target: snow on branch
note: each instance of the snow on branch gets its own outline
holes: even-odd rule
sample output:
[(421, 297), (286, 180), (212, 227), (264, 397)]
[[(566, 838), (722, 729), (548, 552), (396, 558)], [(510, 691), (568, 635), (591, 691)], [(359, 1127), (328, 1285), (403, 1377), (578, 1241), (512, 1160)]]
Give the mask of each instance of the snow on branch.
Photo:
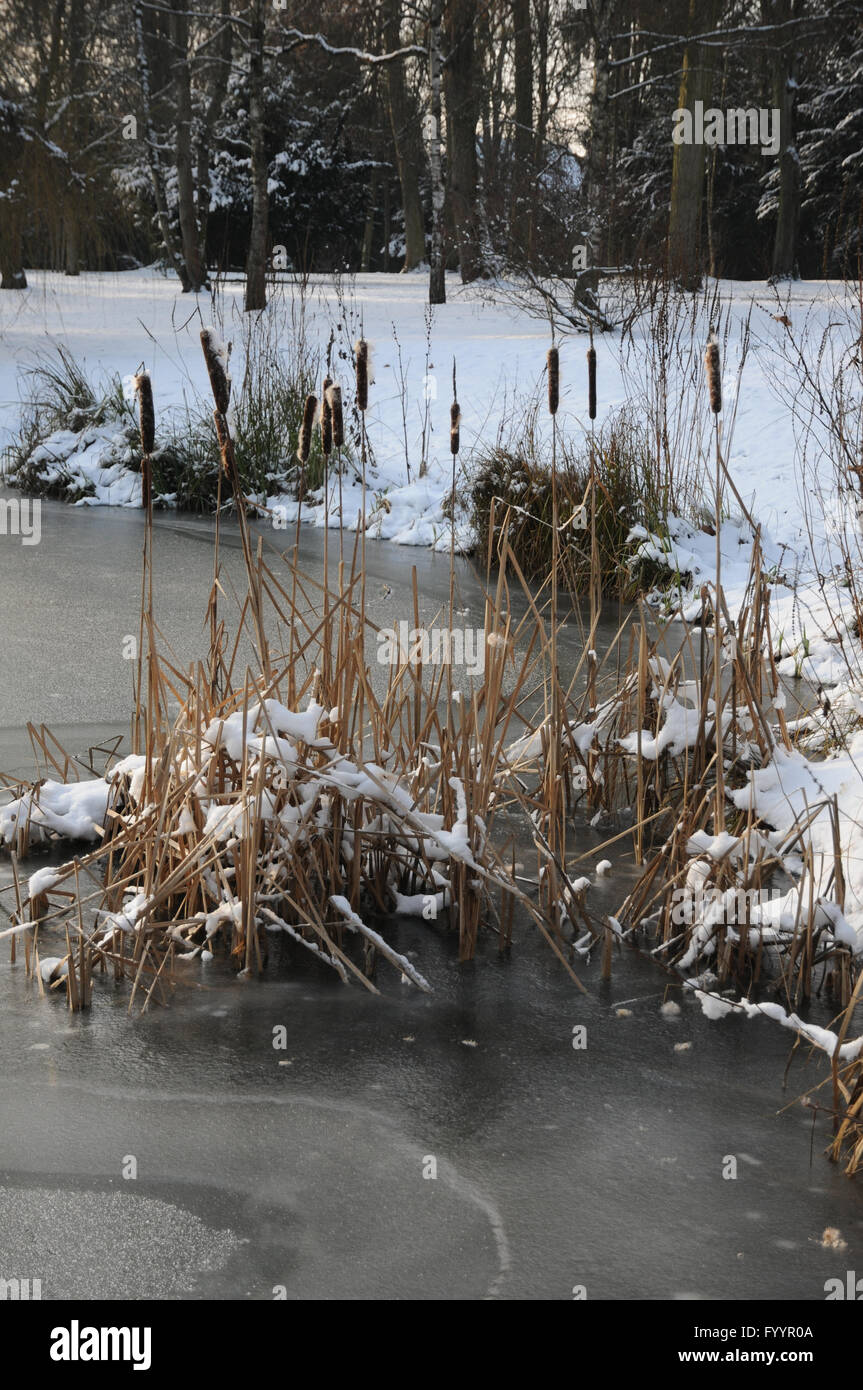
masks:
[(345, 47), (333, 45), (322, 34), (307, 34), (295, 29), (286, 29), (281, 32), (287, 37), (294, 40), (290, 47), (295, 47), (305, 43), (314, 43), (333, 56), (350, 56), (361, 62), (374, 65), (384, 64), (408, 57), (427, 57), (427, 49), (418, 45), (410, 45), (387, 53), (376, 55), (354, 47)]

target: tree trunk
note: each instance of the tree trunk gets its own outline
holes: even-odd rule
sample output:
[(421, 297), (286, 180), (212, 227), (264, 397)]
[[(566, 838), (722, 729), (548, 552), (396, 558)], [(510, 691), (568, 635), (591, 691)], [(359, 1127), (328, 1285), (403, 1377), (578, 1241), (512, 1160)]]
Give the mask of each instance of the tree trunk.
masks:
[[(780, 111), (779, 185), (777, 218), (772, 261), (772, 277), (789, 278), (797, 276), (797, 237), (799, 224), (801, 191), (799, 157), (795, 146), (794, 111), (797, 90), (795, 41), (793, 37), (778, 44), (773, 53), (771, 63), (772, 106)], [(787, 22), (799, 12), (797, 0), (779, 0), (775, 3), (762, 0), (762, 12), (765, 22)]]
[(254, 0), (250, 63), (250, 94), (249, 117), (251, 152), (252, 215), (246, 271), (245, 312), (257, 311), (266, 307), (266, 272), (268, 233), (268, 170), (265, 145), (264, 120), (264, 0)]
[(588, 199), (592, 207), (607, 188), (612, 140), (611, 104), (609, 98), (611, 47), (611, 37), (614, 27), (616, 0), (612, 0), (598, 10), (593, 45), (593, 77), (589, 107), (589, 131), (586, 179)]
[(173, 65), (176, 112), (175, 125), (175, 158), (177, 177), (179, 218), (182, 252), (186, 275), (184, 290), (197, 293), (207, 284), (206, 274), (201, 262), (197, 220), (195, 206), (195, 185), (192, 162), (192, 114), (188, 43), (188, 19), (185, 9), (186, 0), (173, 0), (171, 20), (171, 34), (174, 51)]
[[(408, 271), (425, 261), (425, 222), (420, 191), (422, 144), (417, 110), (408, 94), (403, 62), (392, 62), (385, 65), (385, 89), (396, 158), (396, 167), (400, 183), (406, 240), (404, 270)], [(383, 29), (383, 46), (385, 51), (394, 51), (400, 46), (401, 16), (401, 0), (386, 0)]]
[(209, 101), (201, 124), (197, 154), (197, 191), (196, 202), (199, 254), (200, 263), (206, 270), (207, 262), (207, 230), (210, 202), (210, 147), (216, 123), (221, 115), (227, 90), (233, 46), (233, 26), (230, 21), (231, 0), (220, 0), (220, 20), (223, 27), (216, 50)]
[(362, 244), (360, 269), (362, 273), (369, 273), (371, 264), (377, 197), (378, 172), (375, 168), (372, 172), (368, 189), (365, 224)]
[(442, 112), (441, 89), (441, 52), (442, 0), (431, 0), (429, 52), (430, 104), (426, 125), (431, 181), (432, 215), (429, 282), (429, 305), (440, 305), (446, 303), (445, 270), (443, 240), (443, 226), (445, 195), (441, 158), (441, 128)]
[[(141, 94), (141, 105), (146, 150), (159, 228), (168, 258), (181, 281), (184, 292), (190, 288), (186, 267), (177, 247), (170, 221), (165, 190), (165, 184), (161, 162), (158, 134), (155, 127), (152, 108), (150, 66), (147, 43), (147, 33), (141, 0), (135, 0), (133, 11), (133, 21), (135, 29), (137, 73)], [(148, 10), (148, 23), (152, 13)]]
[[(693, 142), (674, 145), (668, 253), (669, 271), (684, 288), (695, 290), (700, 286), (702, 277), (702, 229), (705, 175), (705, 145)], [(710, 104), (715, 49), (702, 44), (687, 45), (684, 56), (678, 107), (694, 113), (696, 102), (701, 102), (706, 109)], [(690, 0), (689, 33), (710, 32), (715, 26), (720, 0)]]
[(27, 288), (27, 280), (23, 265), (23, 242), (21, 214), (14, 207), (6, 209), (3, 225), (0, 231), (0, 290), (22, 290)]
[(531, 0), (514, 0), (513, 9), (514, 43), (515, 129), (513, 143), (512, 195), (510, 221), (510, 256), (518, 260), (525, 255), (530, 237), (533, 136), (533, 62), (531, 20)]
[(536, 7), (537, 13), (536, 29), (537, 33), (536, 51), (537, 73), (537, 105), (533, 152), (533, 176), (530, 201), (530, 220), (528, 240), (528, 264), (533, 265), (536, 253), (537, 202), (535, 195), (536, 179), (544, 164), (546, 138), (549, 114), (548, 57), (550, 18), (550, 0), (540, 0)]
[[(84, 61), (85, 0), (72, 0), (68, 13), (66, 41), (67, 52), (68, 92), (71, 99), (61, 144), (76, 151), (81, 146), (81, 100), (87, 78), (87, 66)], [(63, 213), (65, 256), (65, 276), (76, 277), (80, 274), (81, 230), (87, 210), (83, 192), (69, 178)]]
[(65, 275), (69, 277), (77, 277), (80, 273), (80, 266), (79, 257), (80, 253), (79, 230), (77, 211), (71, 200), (67, 200), (66, 211), (64, 218), (65, 246)]
[(477, 210), (477, 162), (476, 155), (477, 87), (474, 58), (474, 30), (477, 0), (448, 0), (446, 11), (446, 33), (448, 49), (445, 73), (447, 128), (449, 158), (448, 181), (451, 213), (458, 247), (462, 283), (469, 283), (479, 278), (483, 271), (480, 249)]

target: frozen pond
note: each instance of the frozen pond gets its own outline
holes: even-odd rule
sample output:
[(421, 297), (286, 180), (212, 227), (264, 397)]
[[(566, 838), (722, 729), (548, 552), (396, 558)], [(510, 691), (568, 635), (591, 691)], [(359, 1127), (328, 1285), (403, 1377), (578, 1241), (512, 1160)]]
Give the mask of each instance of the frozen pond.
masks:
[[(0, 1276), (41, 1278), (43, 1297), (212, 1298), (412, 1298), (569, 1298), (583, 1285), (590, 1299), (824, 1299), (824, 1281), (863, 1266), (863, 1195), (821, 1156), (827, 1130), (798, 1105), (777, 1113), (825, 1073), (800, 1055), (781, 1091), (790, 1037), (764, 1020), (709, 1022), (687, 998), (674, 1019), (659, 1015), (668, 976), (633, 952), (618, 958), (611, 985), (600, 985), (597, 960), (581, 971), (589, 994), (582, 996), (525, 924), (505, 960), (489, 936), (472, 965), (457, 964), (455, 939), (412, 919), (398, 926), (397, 950), (411, 951), (436, 992), (424, 997), (382, 975), (380, 999), (342, 986), (276, 937), (264, 979), (237, 981), (225, 965), (188, 965), (189, 988), (177, 991), (171, 1008), (132, 1018), (104, 976), (91, 1013), (70, 1016), (61, 997), (43, 1001), (4, 948), (0, 965)], [(141, 514), (44, 505), (41, 546), (1, 545), (0, 768), (18, 772), (32, 769), (24, 721), (45, 722), (74, 754), (127, 730), (133, 667), (122, 655), (124, 636), (138, 630)], [(209, 522), (158, 518), (156, 609), (162, 631), (185, 662), (200, 654), (202, 615), (212, 568)], [(369, 543), (367, 591), (371, 617), (383, 626), (410, 615), (411, 566), (417, 564), (422, 617), (429, 622), (449, 599), (448, 557)], [(625, 892), (625, 869), (592, 889), (592, 910), (613, 910)], [(470, 567), (460, 562), (461, 602), (481, 627), (482, 607)], [(322, 534), (303, 533), (302, 566), (319, 576)], [(848, 1249), (827, 1251), (818, 1242), (827, 1226), (840, 1228)], [(240, 584), (241, 555), (227, 543), (222, 570)], [(586, 1048), (572, 1047), (575, 1026), (586, 1027)], [(285, 1047), (274, 1048), (274, 1030), (283, 1027)], [(584, 851), (602, 840), (585, 830)]]

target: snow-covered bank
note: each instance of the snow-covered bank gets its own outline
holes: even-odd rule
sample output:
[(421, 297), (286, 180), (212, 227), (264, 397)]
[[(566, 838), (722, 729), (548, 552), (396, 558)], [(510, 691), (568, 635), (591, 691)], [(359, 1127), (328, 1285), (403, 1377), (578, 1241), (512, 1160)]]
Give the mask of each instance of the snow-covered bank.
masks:
[[(378, 509), (373, 534), (407, 544), (435, 545), (445, 525), (441, 504), (450, 490), (449, 411), (452, 364), (456, 360), (462, 414), (460, 467), (469, 469), (476, 446), (493, 442), (501, 428), (542, 389), (548, 325), (488, 291), (462, 287), (455, 276), (448, 277), (448, 303), (429, 313), (425, 274), (365, 275), (340, 285), (313, 277), (302, 310), (307, 341), (323, 350), (335, 321), (349, 319), (375, 344), (375, 376), (366, 424), (377, 469), (370, 481), (370, 504)], [(158, 415), (184, 410), (190, 401), (208, 401), (206, 374), (198, 340), (202, 322), (219, 321), (224, 337), (241, 340), (241, 284), (228, 284), (215, 305), (208, 296), (184, 297), (172, 277), (144, 270), (117, 274), (88, 274), (74, 280), (48, 272), (32, 272), (28, 291), (3, 297), (0, 307), (0, 449), (16, 438), (25, 383), (21, 375), (37, 354), (61, 342), (90, 373), (128, 377), (142, 361), (152, 374)], [(718, 287), (730, 324), (723, 370), (726, 411), (736, 402), (736, 418), (727, 463), (743, 499), (777, 544), (797, 550), (806, 542), (792, 418), (769, 384), (786, 328), (772, 316), (777, 307), (774, 290), (765, 284), (721, 282)], [(91, 501), (134, 505), (135, 483), (121, 479), (122, 446), (86, 431), (76, 449), (68, 438), (52, 439), (53, 453), (77, 482), (90, 485)], [(646, 324), (635, 325), (628, 368), (619, 333), (598, 337), (599, 425), (634, 396), (633, 363), (648, 364), (654, 350)], [(561, 432), (582, 438), (588, 426), (583, 338), (571, 336), (561, 343)], [(851, 289), (839, 283), (801, 283), (782, 290), (782, 308), (796, 325), (809, 315), (816, 330), (838, 319), (833, 311)], [(744, 323), (752, 316), (752, 337), (738, 390), (737, 362)], [(423, 457), (429, 470), (421, 494), (404, 490), (416, 483)], [(541, 435), (548, 439), (549, 421), (541, 411), (536, 422)], [(276, 296), (268, 313), (284, 313), (286, 299)], [(344, 363), (346, 395), (352, 395), (349, 365)], [(345, 517), (354, 516), (352, 496)]]

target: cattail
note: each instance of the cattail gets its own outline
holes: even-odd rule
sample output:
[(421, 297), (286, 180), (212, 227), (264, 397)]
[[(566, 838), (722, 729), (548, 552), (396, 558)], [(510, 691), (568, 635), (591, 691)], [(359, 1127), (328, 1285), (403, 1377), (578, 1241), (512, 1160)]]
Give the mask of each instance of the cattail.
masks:
[(453, 456), (458, 455), (460, 444), (460, 421), (461, 415), (459, 403), (455, 399), (451, 406), (450, 451)]
[(360, 338), (355, 345), (356, 383), (356, 391), (357, 407), (361, 412), (365, 412), (368, 406), (369, 375), (370, 359), (369, 344), (364, 338)]
[(227, 414), (230, 395), (230, 379), (227, 373), (227, 352), (213, 329), (206, 328), (201, 331), (200, 336), (216, 408), (223, 416)]
[(588, 413), (591, 420), (596, 419), (597, 409), (596, 357), (596, 350), (592, 346), (587, 350), (588, 373)]
[(548, 350), (547, 357), (548, 379), (548, 403), (549, 413), (553, 416), (557, 413), (559, 402), (559, 384), (560, 380), (559, 365), (559, 353), (557, 347), (553, 347)]
[(333, 385), (328, 388), (327, 397), (331, 413), (332, 429), (332, 440), (334, 447), (338, 449), (344, 445), (344, 431), (341, 386)]
[(329, 395), (330, 388), (333, 384), (331, 376), (327, 375), (323, 380), (322, 390), (320, 424), (322, 452), (325, 457), (329, 457), (332, 452), (333, 440), (332, 410)]
[(719, 347), (716, 342), (712, 341), (708, 344), (705, 354), (705, 362), (711, 409), (714, 414), (720, 413), (722, 408), (722, 401)]
[(312, 432), (317, 410), (317, 398), (311, 394), (306, 397), (298, 442), (297, 457), (301, 463), (306, 463), (309, 457), (311, 445)]
[(152, 388), (150, 376), (147, 371), (143, 371), (135, 376), (134, 382), (139, 404), (139, 423), (142, 452), (146, 457), (153, 453), (155, 438), (155, 421)]

